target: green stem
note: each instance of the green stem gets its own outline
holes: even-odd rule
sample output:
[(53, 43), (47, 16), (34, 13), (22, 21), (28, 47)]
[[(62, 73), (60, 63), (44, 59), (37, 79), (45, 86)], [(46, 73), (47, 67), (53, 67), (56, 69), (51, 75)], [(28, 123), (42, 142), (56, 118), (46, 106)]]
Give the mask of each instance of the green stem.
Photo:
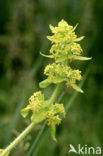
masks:
[(18, 143), (31, 131), (35, 125), (35, 124), (33, 121), (32, 123), (18, 136), (5, 150), (4, 150), (1, 155), (2, 156), (6, 156)]
[(62, 83), (61, 83), (57, 84), (57, 85), (54, 92), (53, 93), (48, 103), (51, 104), (54, 102), (60, 90)]
[[(18, 136), (5, 150), (4, 150), (0, 156), (6, 156), (19, 142), (32, 130), (35, 125), (35, 123), (33, 122)], [(57, 85), (56, 88), (53, 93), (49, 101), (49, 104), (52, 104), (55, 100), (59, 92), (61, 87), (61, 83)]]

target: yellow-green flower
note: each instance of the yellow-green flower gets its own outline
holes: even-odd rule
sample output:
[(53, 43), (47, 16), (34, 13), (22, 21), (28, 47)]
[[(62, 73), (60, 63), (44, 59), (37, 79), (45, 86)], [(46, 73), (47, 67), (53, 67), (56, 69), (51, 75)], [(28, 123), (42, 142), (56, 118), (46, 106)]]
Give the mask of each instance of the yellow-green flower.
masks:
[(21, 115), (22, 113), (23, 117), (26, 117), (31, 110), (31, 119), (35, 124), (36, 122), (36, 124), (41, 122), (45, 120), (49, 121), (48, 122), (48, 125), (51, 126), (51, 134), (54, 140), (55, 140), (54, 126), (55, 128), (55, 133), (56, 131), (56, 125), (60, 124), (62, 119), (62, 118), (59, 117), (65, 117), (65, 112), (63, 104), (49, 104), (49, 102), (44, 100), (44, 96), (40, 91), (35, 93), (30, 97), (29, 102), (29, 103), (25, 108), (21, 110)]
[(52, 55), (47, 55), (41, 54), (44, 56), (50, 58), (54, 58), (57, 63), (62, 62), (69, 59), (70, 60), (88, 60), (92, 58), (83, 57), (81, 56), (81, 52), (83, 51), (79, 43), (76, 43), (80, 41), (84, 38), (84, 36), (77, 38), (77, 36), (74, 31), (76, 29), (77, 25), (74, 27), (68, 24), (66, 21), (62, 20), (58, 23), (58, 26), (56, 27), (52, 27), (54, 26), (50, 25), (50, 28), (53, 34), (52, 36), (48, 36), (47, 38), (52, 42), (52, 47), (51, 45), (50, 54)]
[[(70, 67), (66, 65), (62, 64), (52, 63), (54, 64), (51, 64), (47, 65), (44, 71), (44, 74), (49, 77), (45, 80), (41, 82), (40, 81), (40, 86), (41, 88), (45, 88), (46, 87), (52, 83), (56, 84), (59, 83), (64, 82), (62, 81), (66, 82), (67, 87), (73, 87), (75, 89), (74, 87), (76, 84), (77, 79), (79, 81), (80, 81), (82, 77), (81, 75), (81, 71), (77, 70), (74, 70)], [(83, 91), (77, 90), (81, 92)]]
[[(50, 49), (50, 55), (46, 55), (42, 54), (44, 56), (54, 59), (55, 62), (46, 66), (44, 70), (44, 73), (47, 77), (48, 78), (39, 83), (40, 87), (43, 88), (47, 87), (51, 84), (58, 84), (64, 82), (66, 82), (65, 83), (67, 87), (71, 87), (77, 91), (83, 93), (82, 89), (80, 89), (77, 85), (77, 81), (78, 81), (82, 80), (81, 71), (77, 69), (72, 69), (70, 66), (71, 61), (74, 60), (88, 60), (92, 58), (82, 57), (81, 55), (83, 50), (78, 42), (82, 40), (84, 38), (83, 36), (78, 38), (75, 32), (74, 32), (77, 26), (77, 25), (74, 27), (70, 25), (69, 25), (66, 21), (62, 20), (58, 23), (58, 27), (54, 27), (50, 24), (50, 28), (53, 34), (52, 36), (48, 36), (47, 38), (52, 42), (52, 45)], [(63, 104), (58, 104), (53, 102), (49, 102), (49, 100), (45, 100), (44, 96), (41, 91), (38, 91), (31, 96), (29, 100), (29, 104), (23, 109), (22, 108), (21, 113), (25, 118), (31, 111), (31, 121), (32, 121), (37, 124), (45, 120), (49, 121), (48, 122), (48, 126), (52, 127), (51, 128), (51, 135), (54, 140), (56, 140), (55, 136), (56, 130), (56, 125), (60, 124), (63, 117), (65, 117), (65, 112)], [(68, 67), (68, 63), (69, 61), (69, 65)]]
[(58, 27), (54, 27), (51, 25), (50, 24), (50, 28), (52, 32), (52, 33), (55, 35), (46, 37), (51, 41), (53, 42), (51, 43), (64, 43), (73, 42), (77, 37), (77, 36), (74, 31), (75, 27), (74, 29), (73, 26), (68, 25), (68, 23), (66, 21), (62, 20), (58, 23)]

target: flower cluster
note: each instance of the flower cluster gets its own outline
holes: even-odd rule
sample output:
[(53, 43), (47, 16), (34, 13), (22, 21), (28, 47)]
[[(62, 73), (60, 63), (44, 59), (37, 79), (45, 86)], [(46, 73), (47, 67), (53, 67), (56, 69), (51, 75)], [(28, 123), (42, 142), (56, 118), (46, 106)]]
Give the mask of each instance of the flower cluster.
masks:
[(75, 27), (68, 25), (68, 23), (66, 21), (62, 20), (58, 23), (58, 27), (54, 27), (51, 25), (50, 24), (50, 28), (53, 34), (52, 36), (48, 36), (47, 38), (52, 42), (52, 45), (50, 51), (50, 55), (46, 55), (42, 54), (44, 56), (55, 59), (55, 63), (52, 64), (45, 67), (44, 74), (49, 77), (48, 78), (40, 83), (40, 87), (43, 88), (44, 88), (51, 84), (52, 83), (56, 84), (64, 81), (66, 82), (67, 87), (71, 87), (78, 91), (82, 93), (83, 92), (76, 84), (76, 80), (78, 80), (80, 81), (82, 77), (81, 75), (81, 71), (71, 69), (71, 67), (67, 65), (67, 60), (71, 60), (70, 61), (77, 59), (78, 60), (88, 60), (92, 58), (83, 57), (81, 56), (82, 50), (82, 49), (79, 43), (76, 43), (80, 41), (84, 38), (83, 36), (78, 38), (74, 31), (76, 29), (77, 25)]
[(41, 54), (43, 55), (50, 58), (54, 58), (57, 63), (60, 62), (62, 62), (69, 59), (72, 60), (76, 59), (79, 60), (88, 60), (91, 58), (83, 57), (81, 55), (82, 49), (79, 43), (78, 42), (82, 40), (84, 37), (84, 36), (77, 38), (77, 36), (74, 31), (76, 29), (77, 25), (74, 27), (67, 24), (69, 23), (65, 22), (67, 21), (61, 20), (58, 25), (58, 27), (54, 27), (51, 25), (50, 24), (50, 28), (53, 34), (52, 36), (48, 36), (47, 38), (52, 42), (52, 47), (51, 45), (50, 54), (52, 55), (47, 55)]
[(73, 69), (69, 66), (67, 65), (73, 60), (88, 60), (92, 58), (83, 57), (81, 56), (82, 50), (81, 46), (78, 42), (82, 40), (85, 37), (80, 37), (78, 38), (74, 31), (76, 29), (77, 25), (74, 27), (69, 25), (66, 21), (62, 20), (58, 23), (58, 27), (54, 27), (50, 24), (50, 28), (53, 34), (52, 36), (48, 36), (47, 38), (52, 42), (52, 45), (50, 51), (50, 55), (46, 55), (42, 54), (42, 55), (55, 60), (55, 62), (46, 66), (45, 70), (44, 68), (44, 73), (47, 77), (48, 78), (39, 83), (40, 87), (44, 88), (53, 83), (53, 84), (57, 84), (56, 88), (51, 97), (49, 100), (45, 100), (44, 94), (40, 91), (34, 93), (29, 99), (29, 103), (25, 108), (21, 110), (21, 113), (24, 118), (28, 116), (28, 113), (32, 122), (6, 149), (0, 149), (0, 155), (4, 156), (8, 156), (13, 148), (29, 133), (34, 126), (45, 120), (46, 120), (51, 129), (51, 135), (54, 140), (56, 140), (55, 136), (56, 132), (56, 126), (60, 124), (63, 117), (64, 119), (65, 115), (65, 112), (64, 105), (62, 104), (55, 103), (56, 98), (59, 92), (61, 85), (64, 81), (67, 87), (71, 87), (80, 92), (83, 93), (83, 91), (77, 86), (76, 82), (81, 80), (82, 76), (81, 75), (81, 71)]
[(68, 88), (69, 87), (77, 88), (79, 89), (78, 91), (82, 92), (82, 90), (77, 87), (76, 84), (76, 80), (81, 80), (82, 76), (81, 75), (81, 71), (77, 70), (70, 69), (72, 68), (68, 66), (63, 64), (61, 65), (56, 63), (52, 63), (54, 64), (47, 65), (44, 71), (44, 74), (49, 77), (45, 80), (41, 82), (40, 83), (40, 87), (44, 88), (51, 84), (51, 83), (58, 84), (56, 83), (60, 83), (64, 81), (65, 81)]
[[(67, 61), (69, 60), (71, 61), (75, 59), (82, 60), (87, 60), (91, 58), (81, 57), (82, 49), (79, 43), (76, 42), (78, 42), (84, 38), (85, 37), (81, 37), (77, 38), (77, 36), (74, 31), (76, 29), (77, 25), (75, 27), (68, 25), (67, 21), (61, 20), (58, 25), (58, 27), (53, 27), (51, 24), (50, 27), (51, 30), (53, 34), (54, 35), (46, 37), (52, 42), (52, 45), (50, 51), (50, 55), (46, 55), (42, 54), (42, 55), (47, 57), (52, 58), (56, 61), (55, 62), (46, 66), (44, 73), (47, 77), (48, 78), (39, 83), (40, 87), (44, 88), (53, 83), (55, 84), (59, 84), (60, 83), (65, 82), (67, 87), (71, 87), (78, 91), (82, 93), (83, 92), (76, 84), (76, 80), (80, 81), (82, 77), (81, 75), (81, 71), (73, 69), (69, 66)], [(38, 91), (31, 96), (29, 100), (29, 104), (23, 109), (21, 110), (21, 114), (25, 117), (29, 114), (30, 110), (32, 112), (31, 115), (31, 120), (36, 124), (46, 120), (48, 121), (48, 124), (51, 128), (51, 135), (54, 140), (55, 140), (56, 125), (57, 125), (61, 123), (61, 119), (65, 116), (65, 112), (63, 104), (59, 104), (55, 103), (54, 105), (54, 101), (50, 103), (49, 100), (45, 100), (44, 95), (40, 92), (42, 91)]]
[(51, 126), (51, 134), (54, 140), (55, 140), (56, 125), (60, 124), (61, 122), (61, 118), (59, 117), (65, 117), (65, 112), (63, 104), (49, 104), (48, 101), (45, 101), (44, 96), (40, 91), (35, 93), (30, 97), (29, 102), (29, 104), (23, 109), (21, 111), (22, 116), (25, 117), (28, 115), (29, 111), (33, 112), (32, 113), (31, 116), (31, 120), (35, 123), (39, 123), (44, 120), (47, 120), (48, 121), (48, 125)]

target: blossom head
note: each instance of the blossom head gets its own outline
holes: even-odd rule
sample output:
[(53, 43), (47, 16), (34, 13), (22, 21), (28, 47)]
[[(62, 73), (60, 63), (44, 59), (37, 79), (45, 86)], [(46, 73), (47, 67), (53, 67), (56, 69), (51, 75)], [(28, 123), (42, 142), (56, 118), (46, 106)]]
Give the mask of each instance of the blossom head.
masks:
[(79, 43), (77, 42), (80, 42), (84, 37), (85, 36), (77, 37), (77, 36), (75, 32), (74, 32), (78, 24), (75, 26), (74, 27), (68, 24), (65, 20), (61, 20), (58, 24), (58, 26), (56, 27), (52, 27), (54, 26), (50, 25), (50, 28), (53, 34), (52, 36), (47, 36), (47, 37), (52, 43), (52, 45), (50, 51), (50, 55), (46, 55), (42, 54), (42, 55), (50, 58), (54, 58), (57, 63), (62, 62), (66, 60), (88, 60), (92, 58), (82, 57), (81, 56), (81, 52), (83, 51)]
[(31, 110), (31, 121), (32, 121), (37, 124), (38, 123), (43, 122), (41, 121), (47, 120), (48, 122), (48, 126), (52, 127), (51, 128), (51, 134), (54, 140), (55, 140), (56, 126), (60, 124), (62, 119), (61, 117), (65, 117), (65, 112), (63, 104), (49, 104), (44, 98), (44, 96), (40, 91), (35, 93), (30, 97), (29, 102), (29, 104), (23, 109), (21, 111), (22, 116), (25, 118), (29, 113)]
[(77, 26), (77, 25), (74, 27), (68, 24), (65, 20), (61, 20), (58, 24), (58, 26), (56, 27), (52, 27), (54, 26), (50, 25), (50, 28), (53, 34), (52, 36), (48, 36), (47, 38), (52, 42), (52, 45), (50, 49), (50, 55), (46, 55), (42, 54), (44, 56), (50, 58), (54, 58), (55, 62), (55, 63), (47, 65), (44, 71), (44, 73), (48, 78), (40, 83), (40, 87), (43, 88), (44, 88), (51, 84), (52, 83), (57, 84), (55, 83), (60, 83), (64, 81), (66, 82), (67, 87), (71, 87), (80, 92), (83, 93), (83, 91), (76, 85), (76, 81), (78, 80), (80, 81), (82, 77), (81, 75), (81, 71), (77, 69), (78, 70), (73, 69), (69, 66), (68, 65), (67, 61), (71, 62), (73, 60), (88, 60), (92, 58), (83, 57), (81, 56), (82, 52), (83, 51), (81, 46), (78, 42), (82, 40), (85, 37), (83, 36), (78, 38), (75, 32), (74, 32)]

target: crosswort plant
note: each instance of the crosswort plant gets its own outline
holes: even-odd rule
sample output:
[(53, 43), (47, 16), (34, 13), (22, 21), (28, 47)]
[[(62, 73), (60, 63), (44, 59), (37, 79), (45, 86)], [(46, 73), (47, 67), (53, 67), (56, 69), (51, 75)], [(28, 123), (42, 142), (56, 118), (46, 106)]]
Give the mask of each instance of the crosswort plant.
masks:
[(61, 20), (58, 24), (58, 26), (56, 27), (52, 27), (54, 26), (50, 25), (50, 29), (51, 29), (53, 35), (52, 36), (48, 36), (46, 37), (50, 40), (52, 44), (49, 55), (46, 55), (42, 53), (40, 54), (42, 55), (49, 58), (54, 59), (54, 63), (47, 65), (44, 70), (44, 74), (48, 77), (46, 79), (39, 83), (40, 88), (45, 88), (49, 86), (50, 84), (54, 84), (57, 86), (56, 87), (52, 95), (49, 99), (45, 99), (45, 98), (44, 94), (40, 91), (33, 93), (33, 94), (29, 99), (29, 103), (25, 108), (21, 110), (21, 114), (25, 119), (28, 115), (30, 111), (31, 118), (30, 116), (31, 123), (14, 141), (10, 143), (10, 144), (7, 148), (3, 149), (0, 150), (0, 155), (3, 156), (7, 156), (9, 155), (11, 150), (31, 131), (36, 125), (44, 121), (47, 121), (48, 126), (50, 126), (52, 139), (56, 141), (56, 126), (59, 125), (66, 114), (65, 112), (64, 105), (59, 103), (56, 103), (56, 98), (60, 91), (61, 87), (65, 82), (66, 87), (71, 87), (77, 91), (83, 93), (82, 89), (78, 87), (77, 82), (81, 80), (82, 79), (81, 72), (80, 70), (71, 68), (70, 65), (73, 60), (89, 60), (92, 58), (82, 57), (82, 54), (81, 56), (83, 50), (82, 49), (79, 43), (84, 37), (85, 36), (79, 37), (75, 34), (75, 30), (77, 26), (77, 25), (74, 27), (68, 24), (65, 20)]

